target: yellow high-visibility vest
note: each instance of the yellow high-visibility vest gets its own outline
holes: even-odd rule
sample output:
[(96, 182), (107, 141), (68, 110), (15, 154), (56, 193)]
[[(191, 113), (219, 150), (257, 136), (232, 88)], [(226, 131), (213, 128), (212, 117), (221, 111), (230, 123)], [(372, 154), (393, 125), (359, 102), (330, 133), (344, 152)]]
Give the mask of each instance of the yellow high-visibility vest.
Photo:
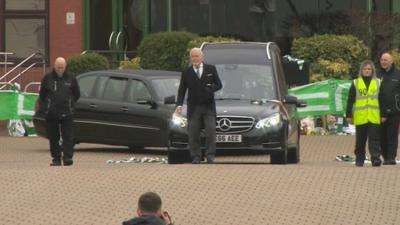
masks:
[(353, 81), (356, 91), (356, 97), (355, 102), (353, 106), (353, 119), (354, 125), (361, 125), (369, 123), (380, 124), (380, 119), (379, 100), (378, 100), (380, 84), (380, 80), (376, 78), (372, 78), (369, 86), (367, 90), (364, 80), (360, 77)]

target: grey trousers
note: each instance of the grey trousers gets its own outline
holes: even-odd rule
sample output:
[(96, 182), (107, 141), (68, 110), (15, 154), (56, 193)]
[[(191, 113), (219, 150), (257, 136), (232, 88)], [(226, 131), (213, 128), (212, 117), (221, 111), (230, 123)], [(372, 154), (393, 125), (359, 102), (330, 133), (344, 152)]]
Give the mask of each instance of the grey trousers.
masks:
[(205, 105), (196, 106), (188, 120), (188, 132), (189, 144), (190, 152), (192, 159), (201, 159), (201, 148), (200, 133), (204, 123), (206, 143), (205, 141), (206, 149), (206, 154), (207, 158), (211, 158), (214, 159), (216, 150), (216, 117), (215, 113), (209, 106)]

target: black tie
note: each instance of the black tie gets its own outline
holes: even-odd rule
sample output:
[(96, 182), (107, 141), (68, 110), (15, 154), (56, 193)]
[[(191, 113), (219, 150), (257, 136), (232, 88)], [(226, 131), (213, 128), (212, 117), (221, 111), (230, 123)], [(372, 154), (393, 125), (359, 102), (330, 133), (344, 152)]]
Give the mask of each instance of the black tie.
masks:
[(196, 74), (200, 80), (201, 77), (200, 76), (200, 67), (199, 66), (195, 66), (195, 70)]

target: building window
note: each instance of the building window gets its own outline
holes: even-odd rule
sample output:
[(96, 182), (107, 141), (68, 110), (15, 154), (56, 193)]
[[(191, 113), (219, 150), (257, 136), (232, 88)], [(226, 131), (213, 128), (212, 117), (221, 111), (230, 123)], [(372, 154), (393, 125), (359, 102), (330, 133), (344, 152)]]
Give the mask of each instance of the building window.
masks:
[(10, 52), (14, 53), (13, 58), (17, 59), (23, 59), (34, 53), (40, 53), (40, 55), (35, 56), (35, 59), (40, 59), (44, 58), (47, 62), (48, 56), (48, 0), (0, 0), (0, 51), (5, 52)]
[(5, 9), (8, 10), (45, 10), (46, 6), (45, 8), (46, 3), (45, 0), (6, 0), (5, 3)]
[(14, 52), (15, 56), (20, 57), (26, 57), (30, 55), (35, 52), (45, 53), (45, 35), (46, 31), (45, 26), (45, 19), (28, 19), (6, 18), (5, 21), (5, 52)]

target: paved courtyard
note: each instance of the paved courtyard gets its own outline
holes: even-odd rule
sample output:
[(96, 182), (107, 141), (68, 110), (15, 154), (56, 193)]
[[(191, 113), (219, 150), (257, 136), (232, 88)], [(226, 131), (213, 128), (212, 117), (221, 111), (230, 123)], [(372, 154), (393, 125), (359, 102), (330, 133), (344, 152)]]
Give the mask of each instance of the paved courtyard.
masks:
[[(310, 225), (314, 224), (329, 225), (369, 224), (382, 225), (400, 224), (400, 166), (382, 166), (374, 169), (369, 165), (358, 169), (351, 163), (334, 161), (337, 154), (353, 154), (354, 136), (335, 136), (301, 137), (301, 163), (294, 165), (270, 165), (268, 156), (224, 153), (217, 158), (220, 163), (213, 165), (193, 165), (189, 164), (177, 165), (146, 163), (132, 163), (106, 164), (107, 160), (120, 160), (132, 157), (166, 157), (163, 150), (154, 150), (147, 152), (130, 152), (126, 148), (84, 144), (76, 145), (75, 164), (71, 167), (49, 167), (50, 159), (46, 140), (41, 138), (17, 138), (0, 136), (0, 224), (58, 224), (62, 225), (79, 224), (119, 224), (135, 215), (137, 199), (142, 192), (155, 191), (161, 194), (164, 204), (164, 208), (171, 214), (176, 225), (196, 225), (267, 224), (276, 225), (281, 224)], [(267, 162), (264, 164), (252, 164), (247, 162)]]

